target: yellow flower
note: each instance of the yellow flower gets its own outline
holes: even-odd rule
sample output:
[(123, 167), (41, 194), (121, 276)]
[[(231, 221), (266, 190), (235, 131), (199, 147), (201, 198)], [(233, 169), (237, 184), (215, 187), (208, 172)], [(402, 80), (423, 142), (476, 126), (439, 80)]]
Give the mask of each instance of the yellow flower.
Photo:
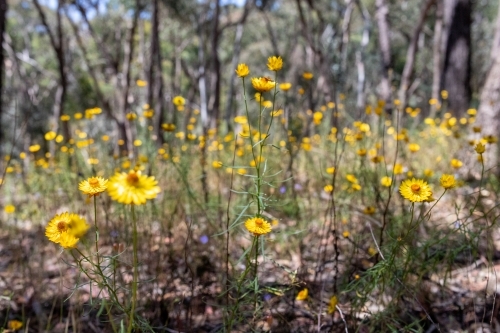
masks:
[(29, 146), (28, 150), (33, 153), (34, 153), (40, 150), (41, 148), (41, 146), (37, 144)]
[(21, 321), (15, 320), (9, 320), (7, 325), (9, 330), (11, 330), (15, 331), (21, 329), (23, 327), (23, 323)]
[(144, 80), (140, 80), (140, 79), (136, 81), (137, 86), (139, 87), (143, 87), (147, 86), (148, 82)]
[(364, 214), (370, 215), (374, 214), (376, 210), (375, 207), (371, 206), (367, 206), (363, 211)]
[(273, 56), (268, 58), (268, 61), (267, 65), (269, 70), (274, 71), (278, 71), (282, 69), (283, 65), (283, 61), (281, 57), (282, 56), (275, 57), (277, 56)]
[(440, 179), (440, 183), (443, 188), (446, 189), (451, 189), (455, 187), (456, 185), (456, 181), (453, 175), (449, 174), (443, 174)]
[(96, 196), (103, 192), (107, 189), (107, 186), (108, 180), (101, 177), (91, 177), (87, 180), (81, 181), (79, 184), (79, 190), (88, 195), (89, 197)]
[(402, 174), (404, 170), (403, 165), (399, 164), (395, 164), (394, 167), (393, 171), (395, 175), (399, 174)]
[(5, 213), (9, 214), (13, 214), (14, 213), (16, 209), (14, 205), (9, 204), (4, 207), (4, 209)]
[(120, 203), (127, 204), (133, 204), (138, 205), (145, 204), (148, 199), (154, 199), (161, 190), (157, 184), (158, 183), (153, 176), (142, 175), (141, 171), (130, 170), (128, 173), (123, 172), (121, 173), (117, 173), (109, 180), (108, 187), (108, 193), (112, 199)]
[(253, 88), (259, 92), (267, 92), (274, 88), (276, 84), (274, 81), (266, 77), (261, 77), (257, 78), (252, 78), (251, 80)]
[(330, 167), (326, 169), (327, 174), (333, 174), (335, 171), (335, 167)]
[(411, 180), (409, 179), (403, 181), (399, 189), (402, 196), (406, 199), (412, 202), (421, 202), (427, 199), (432, 196), (431, 190), (428, 184), (423, 180), (412, 178)]
[(412, 143), (408, 145), (409, 150), (412, 152), (416, 152), (420, 150), (420, 146), (416, 143)]
[(350, 232), (348, 231), (344, 231), (343, 234), (342, 234), (344, 238), (349, 238), (350, 234)]
[(162, 125), (162, 129), (168, 132), (171, 132), (175, 131), (176, 127), (176, 125), (171, 123), (163, 123)]
[(65, 212), (54, 217), (48, 224), (46, 228), (45, 234), (48, 239), (53, 242), (60, 245), (64, 248), (74, 248), (81, 237), (83, 237), (89, 228), (89, 226), (85, 220), (76, 214)]
[(328, 193), (331, 193), (334, 189), (333, 185), (325, 185), (324, 187), (324, 191)]
[(381, 182), (382, 185), (386, 187), (390, 187), (392, 183), (392, 178), (390, 177), (384, 176), (386, 177), (382, 177)]
[(46, 141), (50, 141), (56, 138), (57, 135), (56, 132), (52, 131), (47, 132), (44, 136), (44, 137)]
[(358, 149), (356, 153), (360, 156), (365, 156), (367, 154), (367, 150), (362, 148), (360, 149)]
[(328, 312), (329, 314), (333, 314), (336, 310), (336, 307), (338, 303), (338, 300), (336, 296), (335, 295), (330, 298), (330, 299), (328, 307)]
[(281, 83), (279, 86), (279, 88), (283, 91), (288, 91), (292, 86), (292, 84), (290, 83)]
[(271, 226), (269, 222), (268, 222), (264, 219), (260, 217), (254, 217), (247, 220), (246, 219), (245, 225), (246, 229), (250, 232), (255, 236), (259, 236), (264, 235), (270, 232), (271, 232)]
[(352, 183), (356, 183), (358, 182), (357, 178), (353, 175), (351, 174), (347, 174), (346, 177), (347, 180)]
[(172, 100), (173, 104), (177, 106), (177, 107), (181, 107), (185, 105), (185, 99), (181, 96), (175, 96)]
[(457, 169), (461, 167), (463, 164), (460, 160), (456, 159), (452, 159), (450, 163), (452, 167)]
[(212, 163), (212, 167), (215, 168), (221, 168), (223, 165), (224, 164), (220, 161), (213, 161)]
[(235, 71), (238, 76), (238, 77), (242, 78), (246, 77), (250, 73), (249, 69), (247, 65), (243, 63), (237, 65), (237, 69)]
[(309, 80), (313, 78), (313, 73), (309, 72), (304, 72), (303, 75), (302, 75), (305, 80)]
[(475, 151), (479, 154), (481, 154), (485, 152), (485, 147), (482, 143), (478, 143), (475, 147)]
[(308, 290), (309, 289), (305, 288), (299, 292), (296, 297), (296, 300), (300, 301), (305, 300), (308, 298)]

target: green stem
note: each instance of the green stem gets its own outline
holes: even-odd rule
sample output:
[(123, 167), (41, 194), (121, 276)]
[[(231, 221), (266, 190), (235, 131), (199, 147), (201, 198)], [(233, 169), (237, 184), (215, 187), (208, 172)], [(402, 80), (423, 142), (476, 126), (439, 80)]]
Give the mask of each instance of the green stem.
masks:
[(99, 231), (97, 223), (97, 200), (95, 195), (93, 196), (94, 200), (94, 216), (95, 236), (95, 248), (96, 252), (97, 266), (100, 267), (100, 263), (99, 248), (98, 244), (99, 238)]
[(258, 303), (258, 291), (259, 287), (258, 280), (258, 262), (259, 242), (259, 236), (254, 236), (254, 240), (252, 245), (254, 248), (255, 253), (254, 262), (254, 279), (255, 283), (254, 288), (254, 313), (258, 312), (257, 311)]
[(133, 226), (132, 234), (133, 242), (133, 272), (132, 291), (132, 295), (131, 306), (129, 316), (129, 321), (128, 326), (127, 333), (131, 333), (134, 325), (134, 314), (136, 306), (137, 298), (138, 276), (138, 252), (137, 245), (138, 241), (137, 228), (137, 224), (135, 210), (135, 206), (133, 203), (131, 207)]

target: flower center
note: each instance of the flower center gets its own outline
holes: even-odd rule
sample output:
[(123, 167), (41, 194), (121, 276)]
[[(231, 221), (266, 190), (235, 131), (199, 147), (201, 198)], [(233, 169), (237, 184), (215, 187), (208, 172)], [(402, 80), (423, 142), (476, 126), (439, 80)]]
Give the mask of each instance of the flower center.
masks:
[(257, 226), (261, 226), (263, 223), (262, 219), (258, 218), (259, 219), (256, 219), (255, 223)]
[(90, 178), (88, 182), (91, 187), (97, 187), (99, 184), (99, 180), (96, 178)]
[(139, 181), (139, 177), (138, 176), (135, 172), (130, 172), (127, 177), (127, 181), (130, 185), (134, 185)]
[(421, 188), (419, 184), (413, 184), (411, 185), (411, 189), (413, 192), (417, 192), (420, 191), (420, 187)]
[(67, 231), (67, 224), (63, 221), (61, 221), (57, 223), (57, 228), (60, 233)]

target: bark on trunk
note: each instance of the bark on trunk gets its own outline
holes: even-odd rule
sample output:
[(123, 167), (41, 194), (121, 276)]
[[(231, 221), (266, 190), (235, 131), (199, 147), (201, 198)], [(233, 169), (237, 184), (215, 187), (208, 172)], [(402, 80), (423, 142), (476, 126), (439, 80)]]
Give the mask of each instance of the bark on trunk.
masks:
[(1, 130), (3, 110), (3, 91), (4, 69), (4, 59), (3, 46), (4, 38), (3, 38), (6, 27), (6, 18), (8, 7), (7, 0), (0, 0), (0, 144), (3, 143), (3, 131)]
[[(480, 103), (477, 116), (477, 124), (481, 126), (482, 130), (482, 136), (486, 136), (490, 135), (499, 138), (500, 136), (500, 55), (498, 51), (500, 48), (500, 8), (499, 6), (495, 35), (493, 42), (491, 56), (492, 60), (492, 64), (488, 73), (486, 79), (480, 98)], [(500, 150), (497, 142), (496, 146), (491, 146), (487, 147), (486, 156), (486, 162), (490, 165), (496, 165), (500, 160)], [(495, 172), (498, 176), (500, 172), (499, 168), (495, 168)]]
[[(434, 26), (433, 49), (433, 78), (431, 98), (436, 100), (440, 100), (441, 79), (442, 63), (442, 54), (441, 50), (443, 29), (443, 0), (437, 0), (436, 7), (435, 22)], [(437, 111), (437, 104), (433, 104), (431, 107), (429, 117), (434, 119)]]
[(448, 31), (442, 81), (444, 90), (448, 91), (448, 110), (457, 116), (462, 116), (469, 107), (471, 96), (470, 80), (471, 68), (471, 15), (472, 7), (471, 0), (445, 0), (445, 21), (449, 23), (446, 30)]
[(386, 103), (386, 110), (390, 111), (392, 106), (391, 89), (391, 79), (392, 63), (390, 37), (390, 29), (387, 16), (389, 11), (387, 3), (383, 0), (376, 0), (376, 9), (377, 7), (376, 17), (378, 29), (379, 45), (381, 56), (382, 75), (380, 85), (380, 98)]

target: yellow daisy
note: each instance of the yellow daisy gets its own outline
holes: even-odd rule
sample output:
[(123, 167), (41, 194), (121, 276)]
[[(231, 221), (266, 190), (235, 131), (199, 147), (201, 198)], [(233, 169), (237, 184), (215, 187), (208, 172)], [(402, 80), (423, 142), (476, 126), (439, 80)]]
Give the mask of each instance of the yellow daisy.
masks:
[(485, 152), (485, 147), (482, 143), (478, 143), (475, 147), (475, 151), (479, 154), (481, 154)]
[(88, 197), (97, 196), (108, 188), (107, 187), (108, 180), (101, 177), (91, 177), (87, 180), (81, 181), (79, 184), (79, 190), (86, 194), (90, 196)]
[(264, 219), (260, 217), (252, 217), (254, 218), (250, 218), (245, 222), (245, 226), (247, 230), (256, 236), (259, 236), (264, 235), (270, 232), (271, 232), (271, 226), (269, 222), (268, 222)]
[(64, 248), (74, 248), (81, 237), (83, 237), (89, 228), (90, 227), (85, 220), (76, 214), (65, 212), (54, 217), (48, 224), (45, 231), (46, 237), (51, 241), (62, 246)]
[(261, 77), (257, 78), (252, 78), (251, 80), (253, 88), (259, 92), (267, 92), (274, 88), (276, 84), (274, 81), (266, 77)]
[(235, 71), (238, 76), (238, 77), (242, 78), (246, 77), (250, 73), (249, 69), (247, 65), (243, 63), (237, 65), (237, 69)]
[(453, 175), (449, 174), (443, 174), (440, 179), (440, 183), (443, 188), (446, 189), (451, 189), (455, 187), (456, 185), (456, 181)]
[(329, 314), (333, 314), (336, 310), (336, 307), (338, 303), (338, 300), (336, 296), (335, 295), (330, 298), (330, 299), (328, 307), (328, 312)]
[(296, 300), (300, 301), (305, 300), (308, 298), (308, 290), (309, 289), (305, 288), (299, 292), (296, 297)]
[(285, 83), (281, 83), (279, 86), (279, 88), (283, 91), (288, 91), (292, 86), (292, 84), (287, 82)]
[(402, 196), (412, 202), (421, 202), (426, 200), (432, 196), (432, 192), (428, 184), (423, 180), (413, 178), (411, 179), (404, 180), (399, 189)]
[(267, 65), (269, 70), (274, 71), (278, 71), (282, 69), (283, 65), (283, 61), (281, 57), (282, 56), (275, 57), (277, 56), (273, 56), (268, 58), (268, 61)]
[(130, 170), (128, 173), (123, 172), (117, 173), (109, 180), (108, 189), (108, 193), (112, 199), (120, 203), (127, 204), (133, 204), (138, 205), (145, 204), (148, 199), (154, 199), (161, 190), (157, 183), (158, 183), (153, 176), (142, 175), (141, 171)]
[(23, 323), (21, 321), (15, 320), (9, 320), (7, 325), (9, 330), (15, 331), (21, 329), (23, 327)]
[(382, 177), (381, 181), (381, 185), (386, 187), (390, 187), (392, 183), (392, 178), (390, 177), (384, 176), (386, 177)]
[(175, 96), (172, 101), (174, 105), (175, 105), (179, 107), (180, 107), (185, 105), (185, 99), (181, 96)]

